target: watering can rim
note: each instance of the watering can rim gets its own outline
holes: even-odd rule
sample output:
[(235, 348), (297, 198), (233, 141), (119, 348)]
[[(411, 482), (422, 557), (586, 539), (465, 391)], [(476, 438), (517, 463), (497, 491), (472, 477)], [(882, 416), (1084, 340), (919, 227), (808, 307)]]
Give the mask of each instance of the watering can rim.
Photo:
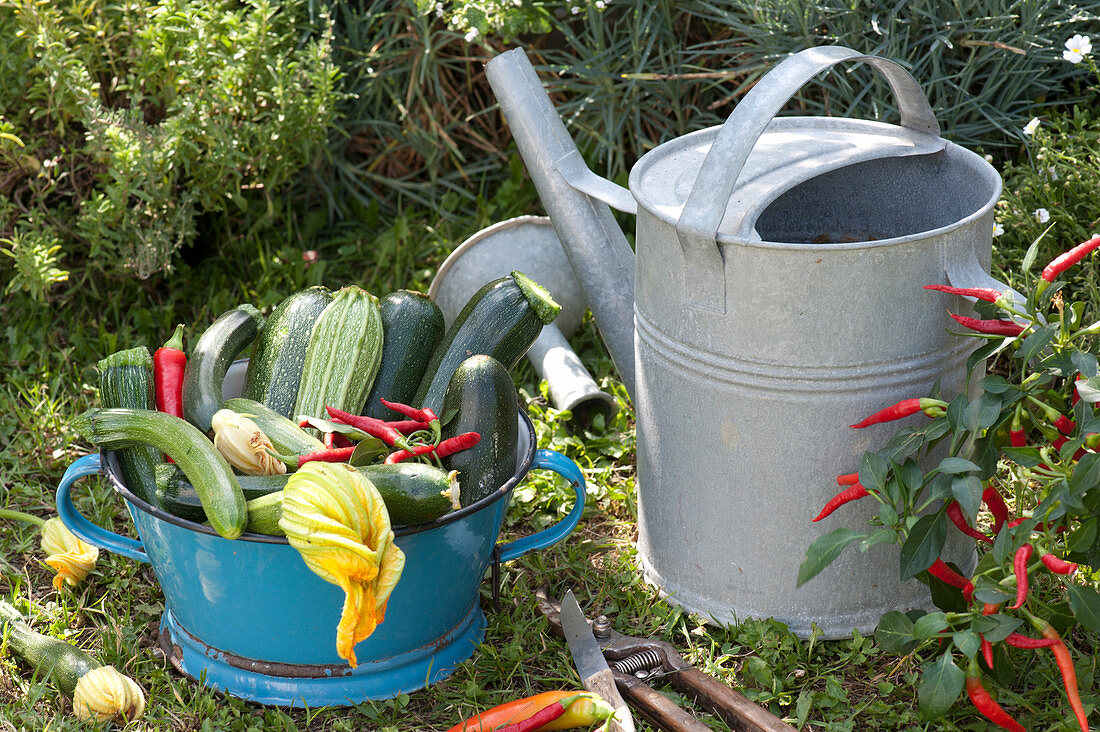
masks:
[[(532, 420), (522, 409), (519, 414), (528, 435), (527, 449), (519, 461), (518, 467), (511, 477), (497, 490), (474, 503), (443, 515), (435, 520), (421, 524), (400, 526), (393, 526), (395, 537), (407, 536), (427, 532), (463, 519), (486, 508), (507, 495), (525, 478), (531, 467), (537, 450), (537, 441)], [(160, 520), (191, 531), (220, 538), (219, 534), (211, 527), (179, 517), (151, 504), (134, 494), (124, 483), (118, 471), (117, 462), (111, 457), (115, 451), (102, 451), (104, 472), (117, 492), (130, 503), (146, 513)], [(246, 532), (240, 535), (235, 541), (247, 541), (270, 544), (290, 544), (286, 536), (279, 536)]]
[[(716, 242), (721, 245), (733, 245), (785, 250), (830, 251), (841, 249), (865, 249), (903, 244), (944, 234), (969, 225), (989, 212), (1000, 199), (1003, 189), (1003, 180), (994, 166), (978, 153), (943, 138), (936, 138), (944, 143), (941, 152), (929, 154), (952, 155), (973, 173), (991, 185), (991, 195), (984, 203), (970, 214), (943, 226), (901, 236), (872, 240), (821, 244), (764, 240), (722, 231), (716, 232)], [(628, 190), (638, 203), (639, 210), (643, 210), (658, 220), (675, 227), (683, 210), (675, 213), (659, 208), (639, 191), (643, 187), (637, 182), (647, 175), (655, 162), (675, 152), (676, 148), (688, 147), (698, 143), (699, 138), (714, 138), (723, 127), (719, 124), (676, 137), (648, 151), (636, 160), (629, 173)], [(812, 119), (816, 123), (839, 127), (856, 126), (889, 130), (901, 130), (901, 126), (883, 122), (842, 117), (798, 116), (785, 116), (772, 119), (783, 127)], [(758, 208), (762, 210), (791, 189), (775, 189), (774, 195)], [(838, 170), (868, 161), (856, 161)]]

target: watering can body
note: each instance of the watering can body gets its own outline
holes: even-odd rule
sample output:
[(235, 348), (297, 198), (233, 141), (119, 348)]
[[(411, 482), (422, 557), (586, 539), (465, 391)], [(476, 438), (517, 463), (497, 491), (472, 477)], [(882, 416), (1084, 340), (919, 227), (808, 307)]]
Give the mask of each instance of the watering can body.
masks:
[[(898, 424), (855, 431), (847, 426), (899, 399), (925, 395), (936, 385), (949, 397), (964, 390), (971, 341), (949, 334), (949, 311), (969, 313), (970, 304), (921, 289), (926, 284), (1005, 287), (988, 277), (994, 206), (1002, 190), (998, 174), (984, 159), (941, 138), (936, 121), (917, 83), (896, 63), (831, 46), (798, 53), (761, 78), (724, 125), (675, 138), (644, 155), (631, 170), (628, 193), (579, 170), (579, 154), (549, 114), (549, 102), (520, 51), (510, 51), (492, 60), (487, 71), (511, 130), (586, 294), (606, 344), (631, 393), (637, 416), (639, 556), (645, 577), (673, 602), (718, 622), (774, 616), (802, 636), (818, 627), (828, 638), (872, 630), (884, 611), (928, 605), (923, 584), (899, 581), (896, 546), (847, 552), (811, 582), (796, 590), (797, 569), (815, 537), (843, 525), (863, 527), (874, 507), (861, 505), (814, 525), (810, 520), (837, 490), (835, 476), (858, 469), (863, 451), (881, 448)], [(887, 77), (903, 116), (900, 127), (856, 119), (774, 117), (793, 93), (823, 69), (850, 60), (866, 62)], [(622, 253), (621, 233), (605, 236), (608, 203), (636, 213), (636, 259)], [(973, 564), (973, 549), (959, 536), (944, 552), (966, 572)], [(630, 301), (630, 318), (600, 314), (600, 296)], [(632, 276), (626, 293), (621, 270), (629, 264)]]

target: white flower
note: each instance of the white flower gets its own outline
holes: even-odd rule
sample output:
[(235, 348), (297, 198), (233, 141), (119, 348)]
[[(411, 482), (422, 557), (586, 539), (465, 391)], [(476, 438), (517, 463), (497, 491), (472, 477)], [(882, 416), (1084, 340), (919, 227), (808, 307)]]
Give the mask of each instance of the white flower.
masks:
[(983, 158), (987, 161), (985, 162), (991, 163), (993, 162), (993, 158), (992, 154), (987, 154), (983, 156), (985, 157)]
[(464, 37), (467, 43), (471, 43), (479, 37), (480, 33), (477, 28), (470, 28)]
[(596, 0), (594, 4), (595, 6), (598, 10), (602, 10), (604, 9), (606, 5), (604, 1), (605, 0)]
[(579, 14), (581, 10), (580, 6), (574, 6), (572, 7), (571, 8), (571, 12), (574, 16), (575, 15)]
[(1037, 208), (1033, 213), (1040, 223), (1047, 223), (1050, 219), (1050, 214), (1048, 210), (1044, 208)]
[(435, 16), (442, 18), (444, 14), (444, 8), (443, 3), (439, 2), (435, 4)]
[(993, 236), (996, 237), (1000, 236), (1005, 232), (1003, 225), (1000, 223), (995, 223), (993, 229)]
[(1066, 50), (1063, 51), (1063, 58), (1070, 63), (1076, 64), (1082, 61), (1084, 57), (1090, 54), (1092, 47), (1089, 37), (1076, 34), (1065, 42)]
[(1055, 166), (1048, 166), (1047, 171), (1049, 176), (1052, 181), (1057, 181), (1059, 178)]
[(1037, 117), (1031, 119), (1023, 129), (1024, 134), (1031, 137), (1040, 125), (1040, 121)]

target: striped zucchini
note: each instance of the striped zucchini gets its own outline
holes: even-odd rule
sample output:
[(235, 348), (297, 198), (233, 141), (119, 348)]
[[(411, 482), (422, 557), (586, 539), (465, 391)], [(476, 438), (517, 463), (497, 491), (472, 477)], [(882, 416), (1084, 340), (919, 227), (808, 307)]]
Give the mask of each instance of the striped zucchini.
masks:
[(205, 435), (189, 422), (169, 414), (151, 410), (119, 409), (91, 409), (75, 417), (70, 425), (76, 432), (101, 449), (114, 450), (144, 444), (152, 445), (172, 458), (195, 488), (205, 512), (215, 530), (224, 538), (236, 539), (246, 527), (247, 515), (243, 492), (229, 464)]
[(272, 311), (255, 343), (249, 359), (245, 383), (244, 397), (260, 402), (284, 417), (292, 417), (305, 362), (305, 358), (313, 326), (334, 296), (326, 287), (314, 286), (294, 293), (286, 298)]
[[(147, 348), (142, 346), (115, 352), (98, 362), (100, 402), (104, 408), (154, 409), (152, 366), (152, 358)], [(116, 455), (123, 482), (137, 496), (154, 505), (155, 467), (163, 461), (161, 453), (148, 445), (138, 445), (117, 451)]]
[(302, 378), (294, 410), (294, 415), (327, 418), (326, 404), (357, 415), (361, 412), (380, 365), (383, 337), (383, 329), (378, 301), (375, 296), (354, 284), (340, 289), (314, 325), (307, 350)]

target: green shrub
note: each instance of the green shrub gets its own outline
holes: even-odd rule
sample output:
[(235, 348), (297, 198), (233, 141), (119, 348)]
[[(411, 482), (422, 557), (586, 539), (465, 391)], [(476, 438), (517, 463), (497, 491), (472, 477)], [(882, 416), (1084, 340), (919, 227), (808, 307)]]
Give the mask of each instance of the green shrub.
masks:
[[(177, 0), (105, 4), (91, 12), (80, 2), (41, 3), (26, 0), (0, 5), (0, 68), (5, 74), (5, 88), (0, 94), (0, 120), (6, 133), (26, 147), (0, 149), (8, 171), (0, 186), (1, 201), (20, 205), (0, 205), (0, 232), (10, 241), (59, 240), (63, 255), (88, 272), (133, 273), (142, 279), (170, 267), (176, 250), (195, 239), (200, 216), (234, 213), (224, 220), (226, 238), (275, 223), (278, 200), (295, 174), (321, 157), (338, 98), (328, 32), (316, 34), (303, 42), (304, 2)], [(42, 290), (28, 279), (21, 266), (25, 285)]]
[[(1007, 163), (1003, 171), (1004, 193), (997, 210), (998, 232), (1002, 232), (995, 240), (999, 262), (1020, 262), (1030, 243), (1042, 236), (1037, 252), (1037, 261), (1047, 261), (1075, 245), (1100, 233), (1100, 206), (1097, 201), (1097, 192), (1100, 188), (1100, 118), (1091, 105), (1079, 105), (1067, 111), (1044, 115), (1027, 144), (1021, 161)], [(1100, 305), (1100, 292), (1097, 288), (1097, 274), (1100, 268), (1087, 261), (1067, 274), (1067, 299), (1085, 301), (1093, 311)], [(1013, 278), (1013, 272), (999, 272), (1002, 277)]]

